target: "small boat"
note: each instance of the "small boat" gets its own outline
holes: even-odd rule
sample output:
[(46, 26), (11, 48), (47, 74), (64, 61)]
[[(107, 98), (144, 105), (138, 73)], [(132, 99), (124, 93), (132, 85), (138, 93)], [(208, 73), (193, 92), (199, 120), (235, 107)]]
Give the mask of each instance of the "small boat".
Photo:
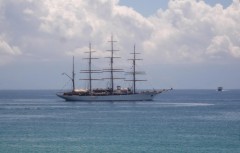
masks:
[(220, 92), (223, 91), (223, 87), (218, 87), (217, 90), (218, 91)]
[[(91, 48), (91, 44), (89, 44), (89, 51), (87, 52), (89, 57), (84, 59), (87, 59), (89, 64), (88, 66), (88, 70), (84, 70), (80, 71), (83, 73), (87, 73), (89, 78), (80, 80), (87, 80), (89, 85), (88, 89), (83, 90), (85, 89), (77, 90), (75, 88), (75, 83), (74, 60), (74, 56), (73, 59), (73, 67), (72, 76), (70, 76), (65, 73), (64, 74), (70, 78), (72, 82), (72, 91), (65, 92), (61, 92), (57, 93), (57, 96), (66, 100), (67, 101), (151, 101), (157, 95), (165, 91), (167, 91), (166, 89), (160, 90), (145, 90), (137, 91), (136, 86), (136, 82), (141, 81), (147, 81), (145, 80), (141, 80), (136, 77), (138, 74), (142, 74), (144, 72), (136, 71), (136, 60), (142, 60), (135, 57), (139, 54), (135, 50), (135, 44), (134, 46), (134, 50), (132, 54), (133, 58), (128, 60), (132, 61), (132, 70), (133, 71), (125, 73), (132, 76), (131, 79), (127, 80), (124, 78), (114, 77), (117, 76), (115, 73), (124, 72), (122, 69), (116, 69), (113, 64), (115, 58), (120, 58), (113, 55), (116, 50), (114, 50), (113, 45), (114, 41), (112, 36), (110, 41), (111, 45), (110, 53), (110, 57), (106, 57), (110, 59), (110, 68), (101, 70), (93, 70), (92, 67), (92, 60), (98, 58), (93, 58), (92, 55), (93, 52)], [(109, 86), (105, 88), (93, 88), (93, 81), (97, 81), (95, 80), (110, 80), (110, 86)], [(122, 79), (125, 81), (131, 81), (132, 83), (132, 87), (123, 88), (119, 85), (115, 87), (115, 82), (113, 81), (117, 79)], [(101, 72), (110, 73), (110, 77), (101, 79), (97, 78), (93, 78), (92, 74), (95, 73), (103, 73)]]

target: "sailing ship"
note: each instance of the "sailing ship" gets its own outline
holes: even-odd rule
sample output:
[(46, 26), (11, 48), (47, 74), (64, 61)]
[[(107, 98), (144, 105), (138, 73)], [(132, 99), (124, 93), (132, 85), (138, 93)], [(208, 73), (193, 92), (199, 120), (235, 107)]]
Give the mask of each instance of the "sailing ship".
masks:
[[(67, 101), (151, 101), (157, 95), (166, 90), (145, 90), (137, 91), (136, 87), (136, 83), (139, 81), (147, 81), (145, 80), (141, 80), (137, 79), (136, 75), (143, 73), (139, 71), (136, 71), (136, 61), (142, 59), (137, 59), (136, 57), (138, 53), (135, 50), (135, 44), (134, 46), (134, 50), (132, 54), (133, 58), (128, 60), (132, 61), (132, 68), (133, 68), (132, 72), (128, 72), (128, 74), (132, 76), (132, 79), (126, 80), (123, 81), (131, 81), (133, 85), (132, 84), (132, 88), (123, 88), (120, 86), (116, 86), (116, 90), (115, 88), (115, 84), (114, 80), (119, 79), (125, 79), (123, 78), (116, 78), (114, 74), (116, 73), (123, 72), (123, 69), (118, 69), (114, 67), (114, 59), (119, 57), (114, 56), (114, 52), (119, 50), (114, 50), (114, 43), (113, 36), (111, 36), (111, 40), (109, 41), (111, 44), (111, 49), (109, 50), (111, 54), (111, 56), (106, 58), (110, 58), (110, 68), (101, 70), (93, 70), (92, 67), (92, 60), (98, 58), (93, 58), (92, 55), (93, 52), (91, 48), (91, 44), (89, 44), (89, 52), (88, 50), (89, 57), (84, 59), (88, 59), (88, 69), (86, 70), (82, 70), (81, 73), (88, 73), (88, 78), (86, 79), (80, 79), (89, 81), (89, 87), (88, 89), (84, 89), (78, 90), (75, 88), (75, 79), (74, 60), (74, 56), (73, 59), (73, 65), (72, 76), (70, 76), (65, 73), (64, 74), (68, 76), (71, 79), (72, 83), (72, 90), (68, 92), (61, 92), (57, 93), (57, 96), (66, 100)], [(108, 78), (103, 78), (103, 81), (107, 79), (110, 80), (110, 86), (106, 88), (98, 89), (100, 88), (93, 88), (92, 85), (92, 81), (98, 80), (102, 80), (102, 79), (97, 79), (92, 77), (93, 72), (94, 73), (103, 73), (101, 72), (106, 72), (110, 73), (110, 77)]]

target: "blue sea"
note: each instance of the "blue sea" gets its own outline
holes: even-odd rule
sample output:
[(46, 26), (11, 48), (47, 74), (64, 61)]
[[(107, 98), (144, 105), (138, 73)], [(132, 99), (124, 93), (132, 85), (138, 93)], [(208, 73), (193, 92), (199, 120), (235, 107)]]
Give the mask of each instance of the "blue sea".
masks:
[(222, 92), (218, 92), (214, 90), (175, 90), (163, 93), (156, 97), (155, 101), (131, 102), (66, 102), (55, 95), (57, 91), (51, 90), (10, 90), (6, 91), (2, 90), (0, 93), (0, 152), (3, 153), (100, 153), (240, 153), (240, 90), (226, 90)]

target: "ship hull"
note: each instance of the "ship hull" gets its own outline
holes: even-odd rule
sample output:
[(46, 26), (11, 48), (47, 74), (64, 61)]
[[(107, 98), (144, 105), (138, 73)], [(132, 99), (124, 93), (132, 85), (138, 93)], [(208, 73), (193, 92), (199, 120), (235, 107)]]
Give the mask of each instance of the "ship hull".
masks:
[(91, 101), (152, 101), (154, 98), (158, 93), (156, 92), (148, 92), (146, 93), (129, 94), (127, 95), (108, 95), (94, 96), (86, 95), (88, 96), (82, 95), (65, 95), (61, 93), (58, 93), (57, 96), (66, 100), (67, 101), (84, 101), (82, 102)]

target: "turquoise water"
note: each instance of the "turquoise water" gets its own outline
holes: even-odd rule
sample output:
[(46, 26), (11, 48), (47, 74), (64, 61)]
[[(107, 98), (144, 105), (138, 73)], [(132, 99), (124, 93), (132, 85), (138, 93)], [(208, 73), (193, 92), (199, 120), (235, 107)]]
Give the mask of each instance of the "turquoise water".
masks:
[(41, 153), (45, 152), (54, 153), (73, 153), (77, 152), (84, 153), (240, 153), (240, 90), (230, 90), (222, 92), (217, 92), (213, 90), (175, 90), (159, 95), (153, 102), (88, 102), (66, 102), (55, 96), (55, 91), (0, 91), (0, 153)]

